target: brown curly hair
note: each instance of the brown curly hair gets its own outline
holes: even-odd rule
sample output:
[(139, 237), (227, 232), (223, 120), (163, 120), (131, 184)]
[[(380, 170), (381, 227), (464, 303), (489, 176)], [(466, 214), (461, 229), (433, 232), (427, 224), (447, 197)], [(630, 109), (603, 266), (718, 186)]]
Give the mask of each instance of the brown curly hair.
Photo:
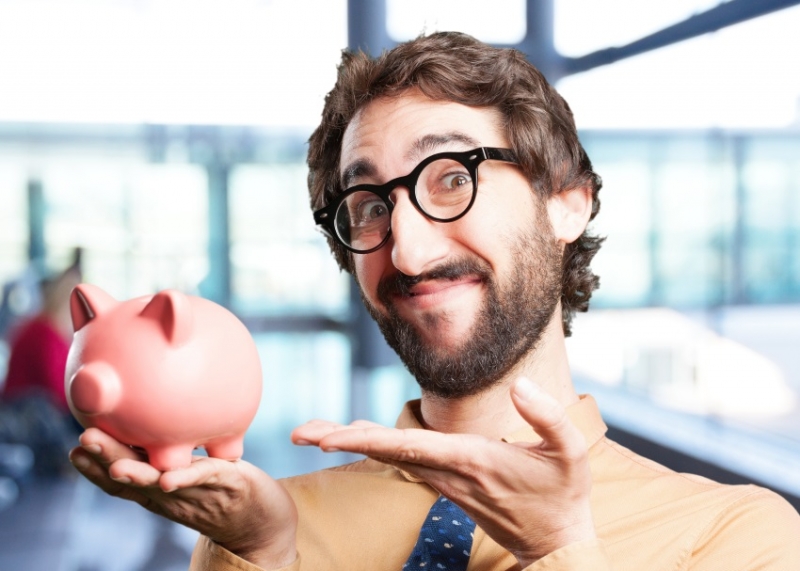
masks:
[[(587, 185), (592, 189), (592, 220), (599, 211), (600, 178), (593, 172), (591, 162), (579, 141), (572, 113), (568, 105), (535, 67), (517, 50), (489, 46), (465, 34), (454, 32), (441, 32), (413, 39), (373, 59), (363, 52), (343, 51), (336, 84), (326, 97), (320, 125), (310, 136), (308, 158), (308, 184), (312, 209), (320, 209), (341, 192), (339, 167), (342, 139), (348, 124), (360, 109), (377, 98), (398, 95), (410, 88), (416, 88), (431, 99), (451, 101), (474, 107), (494, 108), (501, 113), (507, 138), (534, 190), (545, 199), (555, 193)], [(588, 266), (604, 240), (586, 230), (575, 242), (566, 246), (562, 263), (562, 320), (565, 334), (570, 335), (572, 317), (576, 311), (587, 311), (592, 291), (599, 286), (599, 279)], [(353, 274), (352, 254), (329, 238), (329, 245), (341, 268)]]

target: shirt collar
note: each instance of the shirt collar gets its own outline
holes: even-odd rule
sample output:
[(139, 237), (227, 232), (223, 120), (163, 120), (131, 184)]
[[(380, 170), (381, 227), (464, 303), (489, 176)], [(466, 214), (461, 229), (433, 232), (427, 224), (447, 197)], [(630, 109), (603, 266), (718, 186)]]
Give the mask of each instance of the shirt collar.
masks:
[[(566, 408), (567, 415), (582, 434), (586, 442), (587, 448), (591, 448), (607, 433), (607, 427), (603, 421), (595, 399), (590, 395), (579, 395), (579, 400)], [(529, 426), (502, 438), (507, 442), (530, 442), (534, 443), (541, 442), (541, 437)]]

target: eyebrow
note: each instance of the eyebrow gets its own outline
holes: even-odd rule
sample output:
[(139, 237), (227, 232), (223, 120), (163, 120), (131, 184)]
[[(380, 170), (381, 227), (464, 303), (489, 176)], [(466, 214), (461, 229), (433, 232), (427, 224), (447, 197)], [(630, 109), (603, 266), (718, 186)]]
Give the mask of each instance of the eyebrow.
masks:
[(405, 157), (410, 160), (424, 158), (444, 146), (454, 142), (462, 143), (466, 147), (470, 149), (475, 148), (480, 146), (479, 142), (467, 134), (457, 131), (451, 131), (446, 133), (425, 135), (414, 142)]
[[(411, 160), (420, 159), (428, 156), (442, 147), (454, 142), (462, 143), (467, 148), (475, 148), (480, 146), (479, 142), (470, 136), (458, 131), (452, 131), (447, 133), (426, 135), (414, 141), (406, 155), (406, 159)], [(351, 163), (342, 171), (340, 184), (342, 189), (350, 188), (352, 182), (357, 179), (377, 176), (377, 168), (373, 162), (367, 158), (360, 158)]]
[(342, 173), (340, 183), (342, 189), (348, 189), (351, 185), (352, 181), (364, 177), (376, 176), (377, 170), (373, 162), (366, 158), (361, 158), (353, 162), (346, 167)]

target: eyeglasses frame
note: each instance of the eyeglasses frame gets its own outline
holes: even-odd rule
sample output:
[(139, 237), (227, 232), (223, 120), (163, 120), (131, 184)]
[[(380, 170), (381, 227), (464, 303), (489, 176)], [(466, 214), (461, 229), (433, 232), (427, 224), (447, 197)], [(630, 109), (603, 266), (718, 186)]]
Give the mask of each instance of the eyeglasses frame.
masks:
[[(460, 219), (470, 211), (476, 199), (478, 186), (477, 167), (486, 160), (496, 160), (518, 164), (518, 160), (511, 149), (492, 147), (480, 147), (468, 151), (436, 153), (425, 158), (407, 175), (396, 178), (380, 185), (360, 184), (346, 189), (329, 204), (313, 213), (315, 222), (320, 231), (351, 252), (361, 254), (366, 254), (376, 251), (385, 245), (391, 235), (391, 226), (382, 241), (374, 247), (367, 250), (359, 250), (345, 244), (338, 234), (335, 227), (335, 216), (338, 209), (347, 196), (359, 191), (368, 191), (378, 196), (386, 204), (390, 217), (395, 205), (389, 198), (394, 189), (401, 186), (409, 190), (409, 199), (417, 210), (425, 217), (436, 222), (448, 223)], [(449, 218), (438, 218), (427, 213), (418, 202), (416, 195), (416, 184), (421, 173), (430, 163), (441, 159), (450, 159), (458, 162), (468, 169), (472, 179), (473, 189), (469, 204), (459, 215)]]

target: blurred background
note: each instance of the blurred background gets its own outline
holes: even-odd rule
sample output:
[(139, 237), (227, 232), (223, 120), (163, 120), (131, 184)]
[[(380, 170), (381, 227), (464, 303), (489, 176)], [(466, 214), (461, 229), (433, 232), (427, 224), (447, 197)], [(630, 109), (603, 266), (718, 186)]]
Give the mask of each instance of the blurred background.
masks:
[[(593, 266), (602, 279), (589, 313), (578, 317), (568, 347), (579, 388), (596, 396), (616, 440), (666, 464), (731, 482), (753, 481), (772, 488), (800, 506), (800, 54), (800, 2), (789, 0), (603, 0), (225, 0), (0, 0), (0, 384), (10, 369), (12, 348), (25, 324), (59, 312), (48, 309), (76, 275), (122, 299), (172, 288), (207, 297), (230, 308), (247, 324), (258, 345), (264, 367), (264, 398), (245, 442), (246, 458), (278, 478), (347, 461), (349, 457), (292, 447), (287, 438), (291, 428), (315, 416), (341, 422), (361, 417), (392, 425), (403, 402), (418, 395), (416, 385), (382, 341), (313, 225), (306, 195), (306, 142), (320, 115), (325, 94), (333, 85), (341, 49), (358, 46), (374, 53), (426, 31), (460, 30), (497, 45), (516, 46), (544, 71), (572, 106), (583, 142), (604, 182), (595, 230), (608, 238)], [(74, 427), (55, 410), (35, 427), (19, 408), (4, 402), (0, 414), (0, 569), (159, 571), (185, 569), (197, 534), (104, 495), (48, 456), (74, 445)], [(26, 430), (39, 440), (25, 442)]]

